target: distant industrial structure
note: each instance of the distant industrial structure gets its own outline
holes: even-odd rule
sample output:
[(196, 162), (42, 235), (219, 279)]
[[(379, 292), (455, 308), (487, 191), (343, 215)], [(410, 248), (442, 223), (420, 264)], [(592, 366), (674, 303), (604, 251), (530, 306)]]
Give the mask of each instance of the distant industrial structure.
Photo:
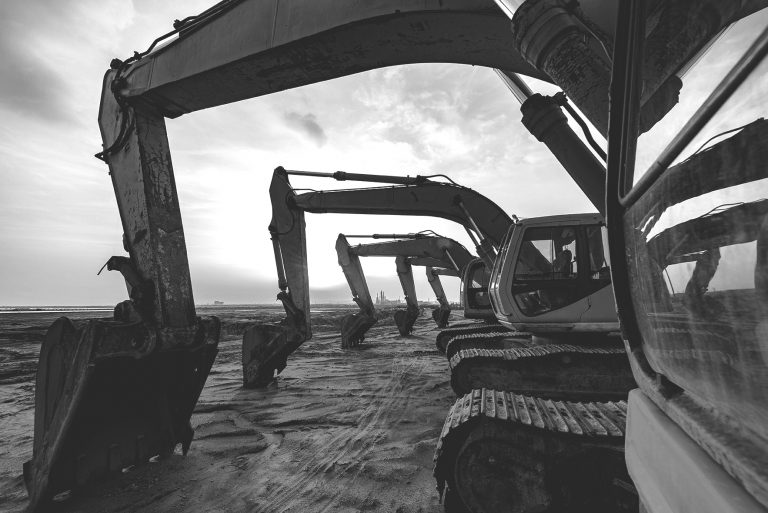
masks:
[(383, 291), (380, 291), (376, 297), (375, 304), (383, 306), (384, 305), (397, 305), (401, 304), (401, 300), (399, 298), (395, 300), (387, 299)]

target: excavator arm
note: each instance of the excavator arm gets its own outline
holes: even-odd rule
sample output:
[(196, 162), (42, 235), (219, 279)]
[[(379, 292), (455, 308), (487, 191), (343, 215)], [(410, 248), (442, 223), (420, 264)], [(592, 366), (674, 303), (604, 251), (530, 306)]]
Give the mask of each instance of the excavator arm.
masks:
[(360, 309), (358, 313), (347, 315), (342, 319), (341, 328), (342, 348), (354, 347), (363, 341), (366, 331), (377, 322), (377, 318), (374, 305), (369, 291), (358, 255), (351, 252), (346, 237), (340, 233), (335, 244), (338, 262), (342, 269), (353, 295), (353, 299)]
[(358, 256), (390, 256), (429, 257), (445, 263), (445, 267), (453, 267), (458, 271), (463, 270), (470, 261), (475, 258), (464, 246), (449, 238), (443, 237), (420, 237), (409, 239), (360, 245), (355, 246), (350, 249)]
[(394, 318), (401, 336), (406, 336), (410, 334), (414, 324), (419, 315), (419, 309), (413, 276), (411, 263), (407, 257), (402, 255), (395, 258), (396, 267), (399, 281), (403, 290), (407, 309), (395, 311)]
[[(392, 256), (396, 257), (397, 271), (406, 300), (407, 310), (397, 310), (394, 316), (396, 324), (401, 335), (409, 334), (418, 315), (418, 306), (412, 272), (412, 265), (450, 268), (457, 276), (474, 258), (461, 244), (449, 238), (416, 234), (401, 234), (358, 236), (354, 237), (387, 238), (399, 238), (399, 240), (350, 246), (345, 235), (340, 234), (336, 243), (337, 256), (354, 297), (361, 310), (342, 319), (342, 347), (349, 347), (362, 341), (366, 330), (376, 322), (363, 271), (359, 263), (359, 256), (371, 257)], [(446, 323), (438, 320), (445, 318), (445, 306), (441, 304), (432, 314), (439, 326)], [(361, 303), (358, 297), (364, 288), (368, 301)]]
[(448, 326), (448, 317), (450, 316), (451, 308), (446, 296), (437, 270), (431, 266), (426, 266), (426, 276), (439, 304), (438, 308), (433, 309), (432, 316), (439, 328), (444, 328)]
[[(285, 367), (287, 356), (312, 336), (311, 330), (309, 288), (304, 212), (273, 209), (273, 216), (268, 228), (272, 241), (280, 291), (277, 297), (283, 304), (287, 316), (278, 325), (255, 325), (246, 330), (244, 334), (242, 350), (243, 380), (246, 387), (263, 386), (273, 378), (275, 370), (279, 372)], [(284, 192), (279, 183), (273, 183), (269, 190), (273, 205), (282, 199)]]

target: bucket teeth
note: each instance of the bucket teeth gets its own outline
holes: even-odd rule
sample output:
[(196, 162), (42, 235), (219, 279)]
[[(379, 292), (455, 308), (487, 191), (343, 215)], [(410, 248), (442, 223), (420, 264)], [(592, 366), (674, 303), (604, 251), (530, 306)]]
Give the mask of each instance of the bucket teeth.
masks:
[(178, 443), (187, 451), (194, 433), (188, 422), (216, 355), (220, 328), (217, 318), (199, 319), (191, 329), (171, 330), (154, 330), (139, 322), (127, 323), (103, 320), (74, 322), (61, 317), (50, 327), (42, 344), (36, 381), (34, 441), (32, 459), (24, 465), (24, 478), (30, 497), (29, 511), (43, 510), (54, 495), (83, 486), (105, 475), (118, 473), (127, 466), (141, 464), (156, 455), (171, 454)]

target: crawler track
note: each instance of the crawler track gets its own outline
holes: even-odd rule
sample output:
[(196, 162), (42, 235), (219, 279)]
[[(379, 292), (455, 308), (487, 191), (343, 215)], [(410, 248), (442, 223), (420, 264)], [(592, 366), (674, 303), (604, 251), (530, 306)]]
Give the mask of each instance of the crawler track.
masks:
[[(622, 346), (615, 344), (592, 346), (565, 344), (536, 344), (526, 337), (502, 337), (484, 336), (476, 339), (454, 340), (449, 347), (449, 362), (452, 388), (457, 395), (463, 395), (477, 388), (487, 388), (501, 390), (510, 390), (555, 398), (586, 400), (622, 399), (635, 384), (626, 354)], [(460, 341), (464, 348), (452, 351)]]
[(443, 329), (437, 334), (436, 341), (437, 348), (441, 353), (445, 353), (450, 341), (457, 336), (466, 335), (491, 333), (504, 334), (510, 333), (510, 330), (501, 325), (496, 323), (476, 322), (469, 322), (456, 325)]
[(636, 511), (637, 504), (624, 463), (623, 448), (626, 419), (626, 401), (580, 402), (562, 401), (503, 391), (481, 388), (475, 389), (457, 400), (447, 415), (436, 449), (434, 474), (447, 511), (454, 513), (469, 511), (473, 513), (500, 511), (511, 512), (556, 511), (560, 513)]

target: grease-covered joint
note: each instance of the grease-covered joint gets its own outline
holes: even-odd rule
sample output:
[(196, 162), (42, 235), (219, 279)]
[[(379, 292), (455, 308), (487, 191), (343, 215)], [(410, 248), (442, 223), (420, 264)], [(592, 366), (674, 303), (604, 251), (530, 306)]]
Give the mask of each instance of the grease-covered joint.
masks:
[(105, 267), (110, 271), (116, 270), (121, 273), (125, 281), (130, 301), (130, 306), (124, 303), (117, 305), (115, 309), (115, 320), (133, 320), (137, 317), (150, 326), (154, 325), (153, 312), (155, 305), (155, 286), (152, 281), (142, 278), (129, 257), (119, 256), (113, 256), (106, 262)]
[(610, 41), (599, 39), (586, 21), (579, 19), (573, 9), (560, 0), (528, 0), (515, 13), (512, 20), (515, 46), (524, 58), (538, 69), (548, 74), (555, 84), (559, 85), (603, 135), (607, 135), (608, 97), (611, 63), (607, 48), (611, 46)]

